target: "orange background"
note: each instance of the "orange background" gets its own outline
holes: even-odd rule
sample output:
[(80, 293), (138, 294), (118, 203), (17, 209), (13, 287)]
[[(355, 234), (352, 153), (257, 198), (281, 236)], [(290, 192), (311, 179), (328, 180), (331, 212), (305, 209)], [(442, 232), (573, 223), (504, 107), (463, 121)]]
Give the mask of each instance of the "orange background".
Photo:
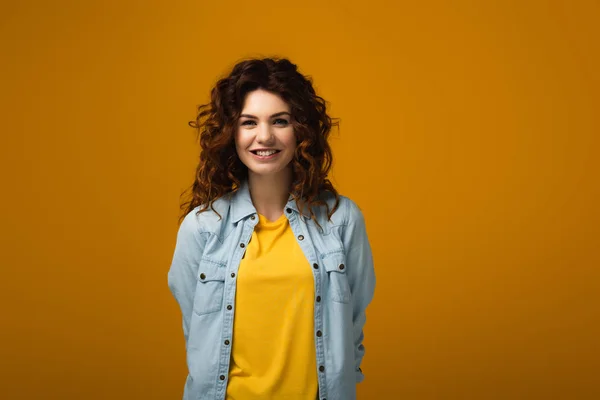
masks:
[(374, 0), (367, 2), (329, 1), (280, 2), (270, 1), (38, 1), (4, 3), (0, 14), (2, 173), (0, 399), (179, 399), (186, 374), (179, 310), (167, 287), (166, 277), (176, 238), (179, 194), (190, 184), (198, 156), (193, 129), (187, 127), (198, 103), (206, 102), (211, 85), (241, 57), (263, 55), (286, 55), (313, 79), (318, 92), (331, 103), (331, 113), (343, 121), (331, 141), (335, 156), (334, 183), (363, 208), (374, 253), (378, 282), (366, 329), (365, 382), (359, 385), (359, 399), (600, 399), (600, 211), (599, 146), (600, 110), (600, 3), (596, 1), (442, 1), (404, 2)]

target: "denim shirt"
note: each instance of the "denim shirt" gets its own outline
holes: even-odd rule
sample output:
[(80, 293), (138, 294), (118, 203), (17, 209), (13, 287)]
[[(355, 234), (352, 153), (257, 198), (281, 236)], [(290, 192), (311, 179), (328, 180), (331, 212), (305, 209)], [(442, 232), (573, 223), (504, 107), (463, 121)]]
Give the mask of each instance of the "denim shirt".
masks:
[[(188, 374), (184, 388), (183, 400), (225, 400), (229, 372), (234, 318), (237, 274), (239, 266), (258, 219), (249, 193), (248, 182), (244, 181), (235, 193), (230, 193), (214, 202), (214, 207), (222, 219), (210, 209), (196, 216), (197, 208), (186, 215), (179, 228), (174, 253), (168, 275), (168, 285), (181, 310), (187, 358)], [(325, 207), (313, 208), (322, 231), (310, 218), (306, 208), (300, 211), (291, 195), (283, 211), (312, 271), (314, 279), (314, 339), (316, 350), (319, 400), (356, 400), (356, 384), (365, 379), (360, 366), (365, 350), (362, 342), (366, 308), (374, 294), (375, 278), (371, 248), (367, 236), (365, 222), (361, 211), (351, 199), (340, 195), (340, 203), (331, 220), (327, 219)], [(332, 210), (335, 199), (331, 196), (325, 199)]]

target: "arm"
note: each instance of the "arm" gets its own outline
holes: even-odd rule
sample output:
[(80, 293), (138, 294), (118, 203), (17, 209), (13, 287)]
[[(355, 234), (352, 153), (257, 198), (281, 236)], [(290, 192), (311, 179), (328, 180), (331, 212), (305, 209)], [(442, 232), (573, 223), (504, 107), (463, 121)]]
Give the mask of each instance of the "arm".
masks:
[(347, 219), (348, 223), (344, 230), (343, 239), (344, 247), (347, 253), (346, 260), (350, 286), (353, 311), (353, 328), (356, 381), (358, 383), (365, 379), (360, 367), (364, 355), (365, 349), (362, 343), (364, 338), (363, 329), (366, 319), (365, 310), (373, 298), (375, 285), (375, 278), (372, 254), (370, 244), (367, 235), (365, 221), (362, 212), (354, 202), (350, 201)]
[(197, 281), (197, 274), (200, 261), (206, 242), (206, 235), (199, 230), (198, 218), (195, 210), (186, 215), (179, 228), (174, 253), (168, 275), (168, 286), (179, 305), (182, 314), (184, 338), (187, 348), (190, 321), (193, 310), (193, 302)]

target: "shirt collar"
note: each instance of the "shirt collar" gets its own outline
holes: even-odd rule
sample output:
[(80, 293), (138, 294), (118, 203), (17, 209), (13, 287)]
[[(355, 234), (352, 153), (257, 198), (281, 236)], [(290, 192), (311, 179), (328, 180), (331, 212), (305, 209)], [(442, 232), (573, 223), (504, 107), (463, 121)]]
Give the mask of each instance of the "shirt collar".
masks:
[[(231, 209), (232, 221), (236, 223), (250, 215), (257, 213), (250, 196), (248, 180), (246, 179), (241, 182), (239, 189), (232, 194), (231, 203)], [(284, 208), (284, 212), (289, 208), (298, 213), (300, 212), (295, 201), (291, 195), (290, 195)], [(304, 204), (302, 215), (307, 218), (310, 218), (310, 213), (308, 210), (308, 205)]]

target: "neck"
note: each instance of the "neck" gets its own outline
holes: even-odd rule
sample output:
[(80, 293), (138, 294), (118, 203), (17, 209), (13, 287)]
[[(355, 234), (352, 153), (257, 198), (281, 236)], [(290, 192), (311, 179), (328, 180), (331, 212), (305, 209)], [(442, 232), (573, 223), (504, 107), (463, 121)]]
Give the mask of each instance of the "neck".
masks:
[(249, 189), (253, 204), (258, 213), (273, 221), (277, 219), (282, 215), (284, 206), (288, 201), (292, 180), (292, 172), (291, 168), (287, 168), (274, 175), (257, 175), (249, 171), (248, 177)]

